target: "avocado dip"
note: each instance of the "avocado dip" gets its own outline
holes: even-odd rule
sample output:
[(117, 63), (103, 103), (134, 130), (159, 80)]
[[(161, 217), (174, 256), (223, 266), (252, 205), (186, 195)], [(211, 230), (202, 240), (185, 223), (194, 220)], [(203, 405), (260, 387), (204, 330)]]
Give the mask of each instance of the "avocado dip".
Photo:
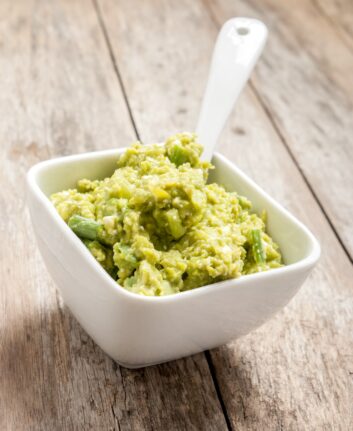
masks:
[(180, 133), (167, 139), (164, 144), (142, 145), (138, 142), (133, 144), (118, 158), (117, 168), (111, 177), (100, 180), (80, 179), (76, 188), (52, 194), (51, 200), (60, 215), (102, 266), (119, 284), (129, 291), (143, 295), (162, 296), (180, 292), (247, 274), (263, 271), (282, 266), (279, 248), (266, 232), (265, 215), (259, 216), (251, 212), (251, 202), (235, 192), (228, 192), (220, 185), (215, 183), (207, 184), (208, 171), (214, 167), (209, 163), (201, 161), (202, 146), (197, 142), (196, 134)]

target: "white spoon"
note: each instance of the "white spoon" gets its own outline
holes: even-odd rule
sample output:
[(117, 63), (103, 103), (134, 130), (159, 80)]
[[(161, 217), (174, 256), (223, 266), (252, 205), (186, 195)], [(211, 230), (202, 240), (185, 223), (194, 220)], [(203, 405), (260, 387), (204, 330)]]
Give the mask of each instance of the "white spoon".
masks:
[(199, 141), (204, 147), (203, 160), (210, 161), (217, 143), (219, 136), (240, 93), (246, 84), (253, 69), (262, 51), (266, 41), (268, 32), (266, 26), (259, 20), (247, 18), (233, 18), (226, 22), (219, 33), (213, 53), (209, 75), (196, 130)]

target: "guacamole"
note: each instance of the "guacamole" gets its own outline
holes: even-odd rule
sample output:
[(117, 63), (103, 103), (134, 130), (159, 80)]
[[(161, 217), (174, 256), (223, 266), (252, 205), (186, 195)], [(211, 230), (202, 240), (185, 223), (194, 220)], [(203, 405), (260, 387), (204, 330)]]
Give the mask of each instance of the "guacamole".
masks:
[(82, 241), (95, 258), (119, 285), (132, 292), (145, 295), (164, 296), (252, 273), (267, 270), (281, 266), (281, 257), (278, 247), (266, 232), (265, 217), (252, 213), (250, 201), (234, 192), (227, 192), (221, 184), (207, 183), (208, 173), (213, 167), (210, 163), (201, 161), (202, 146), (198, 142), (195, 134), (180, 133), (168, 138), (164, 144), (142, 145), (137, 141), (117, 159), (117, 168), (111, 177), (100, 180), (80, 179), (76, 188), (52, 194), (51, 200), (62, 218)]

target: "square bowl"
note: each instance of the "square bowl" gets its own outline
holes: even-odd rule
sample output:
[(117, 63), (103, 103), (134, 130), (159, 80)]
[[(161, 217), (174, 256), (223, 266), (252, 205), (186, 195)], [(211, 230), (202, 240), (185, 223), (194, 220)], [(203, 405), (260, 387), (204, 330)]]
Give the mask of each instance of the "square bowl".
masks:
[(130, 368), (138, 368), (179, 358), (221, 345), (246, 334), (263, 323), (288, 303), (295, 294), (319, 258), (321, 246), (307, 228), (222, 155), (215, 153), (212, 162), (216, 167), (210, 174), (210, 181), (223, 184), (228, 191), (234, 190), (250, 199), (253, 204), (253, 210), (258, 213), (264, 208), (268, 215), (268, 232), (280, 247), (286, 266), (265, 272), (252, 274), (164, 297), (147, 297), (129, 292), (117, 284), (104, 270), (81, 241), (63, 221), (48, 198), (53, 193), (74, 187), (80, 178), (101, 179), (112, 174), (116, 167), (117, 158), (125, 149), (115, 149), (59, 158), (39, 163), (31, 168), (27, 175), (28, 203), (34, 230), (42, 256), (52, 277), (60, 289), (65, 302), (84, 329), (103, 350), (121, 365)]

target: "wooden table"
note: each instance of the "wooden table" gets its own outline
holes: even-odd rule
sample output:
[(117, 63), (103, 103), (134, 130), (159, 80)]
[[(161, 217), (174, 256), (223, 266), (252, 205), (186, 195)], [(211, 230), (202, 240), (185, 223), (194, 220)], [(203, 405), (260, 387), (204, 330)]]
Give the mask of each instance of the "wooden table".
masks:
[[(79, 0), (1, 0), (0, 5), (0, 230), (1, 236), (0, 259), (0, 430), (353, 430), (353, 222), (353, 3), (349, 0), (238, 0), (195, 1)], [(218, 349), (159, 366), (133, 371), (119, 367), (98, 348), (76, 322), (61, 300), (41, 260), (31, 228), (25, 202), (25, 172), (38, 161), (62, 155), (123, 146), (138, 138), (147, 143), (161, 140), (177, 131), (194, 129), (207, 76), (209, 61), (219, 26), (231, 16), (254, 16), (266, 21), (271, 34), (263, 56), (221, 139), (220, 150), (312, 229), (322, 243), (322, 260), (293, 301), (273, 319), (251, 334)]]

